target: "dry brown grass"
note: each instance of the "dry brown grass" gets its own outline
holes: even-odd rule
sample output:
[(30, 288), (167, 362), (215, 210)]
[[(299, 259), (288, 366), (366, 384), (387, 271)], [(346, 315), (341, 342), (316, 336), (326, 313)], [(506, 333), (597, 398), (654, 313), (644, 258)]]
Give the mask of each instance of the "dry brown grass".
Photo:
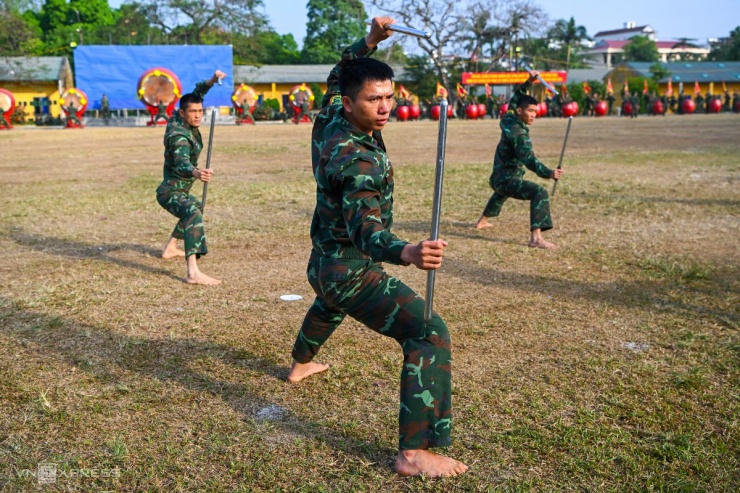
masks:
[[(472, 466), (466, 477), (446, 480), (400, 479), (393, 472), (400, 354), (397, 345), (348, 320), (323, 348), (320, 360), (333, 364), (328, 374), (296, 386), (285, 384), (292, 343), (312, 294), (304, 273), (310, 245), (308, 230), (314, 201), (308, 126), (218, 127), (214, 152), (215, 180), (210, 188), (206, 224), (212, 253), (200, 261), (204, 272), (225, 279), (223, 287), (205, 288), (183, 285), (184, 263), (157, 258), (175, 222), (153, 199), (161, 175), (162, 129), (17, 130), (1, 133), (4, 216), (0, 240), (5, 259), (0, 270), (0, 491), (33, 491), (736, 491), (740, 486), (740, 338), (738, 334), (740, 119), (735, 115), (573, 121), (565, 176), (552, 203), (556, 229), (546, 236), (563, 247), (554, 253), (527, 249), (527, 203), (508, 203), (492, 231), (471, 229), (490, 193), (487, 180), (499, 133), (494, 122), (450, 122), (442, 233), (451, 244), (437, 282), (436, 306), (454, 335), (455, 445), (447, 452)], [(436, 123), (390, 124), (384, 135), (396, 170), (396, 233), (414, 242), (428, 235), (436, 141)], [(60, 477), (55, 486), (40, 486), (25, 473), (41, 462), (57, 463), (60, 471), (119, 469), (120, 478)], [(557, 162), (565, 122), (544, 120), (531, 129), (536, 151), (547, 164)], [(425, 274), (411, 268), (388, 268), (423, 293)], [(303, 294), (302, 302), (280, 302), (283, 293)]]

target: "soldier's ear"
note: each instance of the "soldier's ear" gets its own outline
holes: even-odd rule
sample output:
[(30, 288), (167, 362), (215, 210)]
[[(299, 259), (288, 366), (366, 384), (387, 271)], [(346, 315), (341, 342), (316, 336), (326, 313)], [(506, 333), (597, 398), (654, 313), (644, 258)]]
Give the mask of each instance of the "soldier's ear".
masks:
[(346, 113), (352, 113), (352, 106), (353, 102), (351, 98), (346, 95), (341, 96), (342, 105)]

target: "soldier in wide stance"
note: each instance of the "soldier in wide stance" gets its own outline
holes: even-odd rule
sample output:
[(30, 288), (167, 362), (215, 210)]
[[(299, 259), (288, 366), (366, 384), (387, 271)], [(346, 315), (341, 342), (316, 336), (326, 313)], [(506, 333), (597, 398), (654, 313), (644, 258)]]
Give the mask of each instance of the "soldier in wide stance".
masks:
[(401, 377), (399, 420), (399, 449), (394, 467), (400, 475), (454, 476), (468, 470), (462, 462), (431, 452), (428, 448), (449, 446), (451, 442), (451, 344), (448, 329), (437, 313), (427, 323), (424, 319), (424, 300), (398, 279), (386, 273), (381, 262), (400, 265), (413, 265), (421, 269), (437, 269), (441, 264), (446, 241), (427, 240), (414, 245), (401, 240), (391, 232), (393, 217), (393, 172), (380, 131), (385, 127), (394, 104), (393, 71), (388, 65), (367, 57), (392, 33), (383, 27), (392, 22), (391, 17), (374, 18), (369, 34), (345, 50), (341, 61), (330, 73), (321, 111), (314, 121), (312, 137), (312, 165), (317, 187), (317, 201), (311, 227), (312, 248), (306, 276), (317, 295), (303, 322), (292, 351), (294, 362), (287, 379), (293, 383), (328, 369), (328, 365), (312, 362), (314, 356), (348, 314), (376, 332), (395, 339), (401, 347), (404, 355)]
[(562, 169), (551, 170), (536, 158), (532, 148), (528, 126), (535, 122), (538, 100), (526, 94), (536, 77), (536, 73), (517, 88), (509, 103), (508, 109), (500, 124), (502, 135), (495, 154), (493, 169), (489, 183), (494, 192), (475, 227), (481, 229), (493, 226), (487, 219), (498, 216), (506, 200), (510, 198), (530, 201), (530, 225), (531, 235), (528, 246), (540, 248), (557, 248), (554, 244), (544, 240), (541, 233), (552, 228), (548, 194), (545, 188), (537, 184), (522, 179), (525, 166), (542, 178), (559, 179), (563, 173)]
[[(198, 169), (198, 159), (203, 147), (202, 139), (199, 128), (203, 115), (203, 98), (214, 84), (226, 75), (222, 72), (217, 70), (209, 80), (198, 83), (192, 93), (186, 94), (180, 99), (179, 110), (169, 119), (164, 138), (165, 151), (164, 176), (163, 181), (156, 191), (158, 203), (179, 220), (162, 254), (163, 258), (185, 257), (187, 268), (185, 283), (212, 285), (222, 282), (200, 272), (196, 260), (208, 252), (201, 211), (202, 205), (198, 199), (189, 193), (195, 180), (209, 182), (213, 175), (213, 169)], [(184, 251), (177, 248), (177, 240), (184, 240)]]

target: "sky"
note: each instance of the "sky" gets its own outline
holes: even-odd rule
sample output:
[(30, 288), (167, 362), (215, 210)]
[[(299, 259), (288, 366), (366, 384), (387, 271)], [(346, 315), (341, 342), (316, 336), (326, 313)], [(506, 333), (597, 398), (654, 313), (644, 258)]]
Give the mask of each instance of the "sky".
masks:
[[(708, 4), (708, 8), (695, 0), (532, 0), (538, 5), (542, 7), (553, 22), (558, 19), (569, 19), (572, 15), (578, 25), (583, 25), (591, 36), (600, 31), (624, 28), (624, 22), (633, 21), (638, 25), (649, 25), (657, 31), (658, 40), (675, 40), (682, 37), (697, 39), (696, 44), (706, 44), (707, 38), (725, 37), (735, 28), (740, 26), (740, 0), (711, 0)], [(264, 13), (268, 16), (271, 26), (280, 34), (292, 33), (299, 46), (302, 46), (306, 31), (306, 8), (307, 0), (264, 0)], [(108, 0), (112, 7), (119, 7), (123, 0)]]
[[(592, 36), (600, 31), (619, 29), (628, 21), (634, 21), (637, 26), (650, 24), (657, 32), (658, 40), (673, 40), (683, 37), (697, 39), (697, 44), (705, 44), (708, 38), (725, 37), (735, 28), (740, 26), (740, 0), (712, 0), (706, 6), (694, 0), (619, 0), (615, 1), (583, 0), (534, 0), (535, 3), (543, 8), (553, 22), (558, 19), (574, 17), (577, 24), (586, 27), (588, 34)], [(266, 13), (273, 28), (280, 34), (292, 33), (301, 47), (306, 33), (305, 28), (306, 21), (305, 10), (307, 0), (263, 0)]]

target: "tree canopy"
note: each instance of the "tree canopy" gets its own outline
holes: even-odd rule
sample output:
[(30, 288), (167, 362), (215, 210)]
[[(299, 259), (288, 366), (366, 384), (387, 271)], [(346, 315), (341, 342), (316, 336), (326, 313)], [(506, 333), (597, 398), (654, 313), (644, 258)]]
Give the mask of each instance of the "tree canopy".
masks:
[(723, 39), (712, 48), (709, 57), (710, 60), (719, 61), (740, 61), (740, 26), (738, 26), (730, 33), (729, 37)]
[(308, 0), (307, 7), (307, 32), (302, 53), (302, 63), (333, 63), (337, 61), (342, 50), (346, 47), (365, 35), (366, 29), (364, 22), (367, 16), (362, 0)]
[(624, 56), (626, 60), (638, 62), (655, 62), (659, 61), (659, 55), (656, 43), (648, 38), (647, 36), (638, 35), (631, 38), (629, 42), (624, 47)]

